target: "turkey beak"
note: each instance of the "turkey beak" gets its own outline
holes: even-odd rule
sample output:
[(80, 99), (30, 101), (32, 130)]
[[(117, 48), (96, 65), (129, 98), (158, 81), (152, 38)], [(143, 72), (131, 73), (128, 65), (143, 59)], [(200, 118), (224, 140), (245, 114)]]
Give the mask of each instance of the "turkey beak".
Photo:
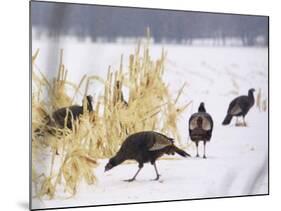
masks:
[(112, 166), (109, 162), (105, 167), (104, 172), (108, 171), (109, 170), (113, 167)]

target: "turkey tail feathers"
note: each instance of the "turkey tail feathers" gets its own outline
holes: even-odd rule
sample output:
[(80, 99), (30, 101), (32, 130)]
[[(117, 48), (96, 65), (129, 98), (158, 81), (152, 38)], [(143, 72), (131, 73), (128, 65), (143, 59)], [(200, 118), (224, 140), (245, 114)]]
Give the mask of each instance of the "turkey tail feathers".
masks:
[(173, 148), (174, 152), (178, 154), (183, 157), (190, 157), (190, 154), (189, 154), (183, 150), (182, 150), (175, 146), (173, 146)]
[(222, 123), (222, 125), (228, 125), (231, 121), (232, 119), (232, 115), (227, 114), (227, 115)]

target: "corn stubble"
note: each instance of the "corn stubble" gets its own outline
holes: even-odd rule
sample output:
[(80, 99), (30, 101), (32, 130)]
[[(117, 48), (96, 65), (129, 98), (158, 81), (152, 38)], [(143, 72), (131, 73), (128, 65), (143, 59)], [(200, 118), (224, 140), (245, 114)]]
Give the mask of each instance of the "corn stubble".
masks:
[[(141, 53), (141, 43), (138, 44), (134, 54), (130, 55), (128, 69), (123, 68), (123, 57), (122, 55), (119, 69), (114, 71), (109, 67), (107, 71), (107, 76), (105, 80), (97, 76), (83, 76), (77, 85), (67, 80), (68, 73), (63, 62), (63, 50), (60, 55), (60, 62), (57, 77), (50, 81), (44, 76), (36, 65), (36, 60), (39, 54), (38, 49), (32, 57), (32, 126), (33, 130), (32, 137), (32, 176), (34, 197), (54, 199), (58, 190), (63, 190), (66, 195), (73, 196), (77, 191), (78, 185), (83, 181), (90, 185), (98, 182), (93, 170), (98, 166), (97, 159), (108, 158), (115, 154), (124, 140), (128, 135), (139, 131), (150, 130), (158, 131), (174, 137), (177, 143), (182, 146), (177, 128), (177, 120), (179, 116), (190, 104), (178, 106), (178, 100), (186, 84), (179, 88), (179, 92), (172, 96), (167, 85), (163, 79), (165, 55), (164, 50), (158, 60), (153, 61), (149, 53), (149, 39), (142, 45), (143, 50)], [(36, 128), (48, 128), (45, 117), (59, 108), (73, 105), (75, 98), (79, 95), (85, 98), (89, 94), (94, 96), (98, 93), (87, 93), (93, 81), (104, 87), (104, 92), (93, 99), (94, 111), (89, 113), (86, 108), (79, 121), (73, 121), (73, 130), (68, 129), (65, 125), (63, 129), (50, 128), (56, 132), (52, 135), (47, 133), (42, 137), (35, 132)], [(127, 89), (130, 94), (125, 102), (122, 89)], [(47, 170), (41, 171), (43, 162), (47, 163)], [(44, 153), (48, 154), (44, 161), (41, 160)], [(85, 87), (85, 91), (81, 91), (81, 87)], [(70, 88), (74, 94), (70, 96)]]

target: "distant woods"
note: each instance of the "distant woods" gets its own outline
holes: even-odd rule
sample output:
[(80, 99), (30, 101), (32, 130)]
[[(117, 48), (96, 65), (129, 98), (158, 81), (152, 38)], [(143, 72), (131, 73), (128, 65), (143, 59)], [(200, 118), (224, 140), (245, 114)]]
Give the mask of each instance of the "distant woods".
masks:
[(32, 27), (36, 28), (35, 38), (39, 38), (43, 35), (54, 37), (65, 35), (77, 36), (79, 40), (83, 40), (88, 37), (93, 41), (99, 41), (114, 42), (121, 38), (127, 39), (145, 36), (145, 29), (149, 27), (155, 43), (167, 42), (168, 43), (183, 43), (192, 45), (197, 39), (206, 40), (211, 40), (211, 45), (232, 45), (234, 40), (236, 44), (245, 46), (268, 45), (268, 18), (261, 16), (252, 16), (223, 14), (192, 12), (161, 10), (155, 10), (131, 8), (112, 7), (68, 4), (52, 3), (32, 2), (31, 10)]

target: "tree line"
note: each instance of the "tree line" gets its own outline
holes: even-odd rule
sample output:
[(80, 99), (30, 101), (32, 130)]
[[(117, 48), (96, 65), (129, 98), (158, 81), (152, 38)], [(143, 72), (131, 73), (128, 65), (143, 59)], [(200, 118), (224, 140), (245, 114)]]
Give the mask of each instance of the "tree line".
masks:
[(256, 16), (225, 14), (164, 10), (132, 8), (115, 7), (84, 5), (79, 5), (55, 3), (32, 2), (31, 15), (32, 27), (37, 28), (38, 37), (45, 32), (50, 36), (73, 35), (83, 39), (88, 36), (94, 41), (98, 38), (103, 38), (108, 41), (114, 41), (119, 37), (129, 38), (132, 37), (143, 37), (145, 34), (145, 29), (149, 27), (155, 42), (170, 41), (172, 40), (180, 44), (183, 40), (191, 44), (193, 43), (194, 39), (207, 39), (220, 40), (223, 45), (229, 37), (241, 40), (242, 44), (246, 46), (252, 46), (257, 44), (258, 38), (262, 39), (264, 45), (268, 45), (268, 18), (264, 16)]

